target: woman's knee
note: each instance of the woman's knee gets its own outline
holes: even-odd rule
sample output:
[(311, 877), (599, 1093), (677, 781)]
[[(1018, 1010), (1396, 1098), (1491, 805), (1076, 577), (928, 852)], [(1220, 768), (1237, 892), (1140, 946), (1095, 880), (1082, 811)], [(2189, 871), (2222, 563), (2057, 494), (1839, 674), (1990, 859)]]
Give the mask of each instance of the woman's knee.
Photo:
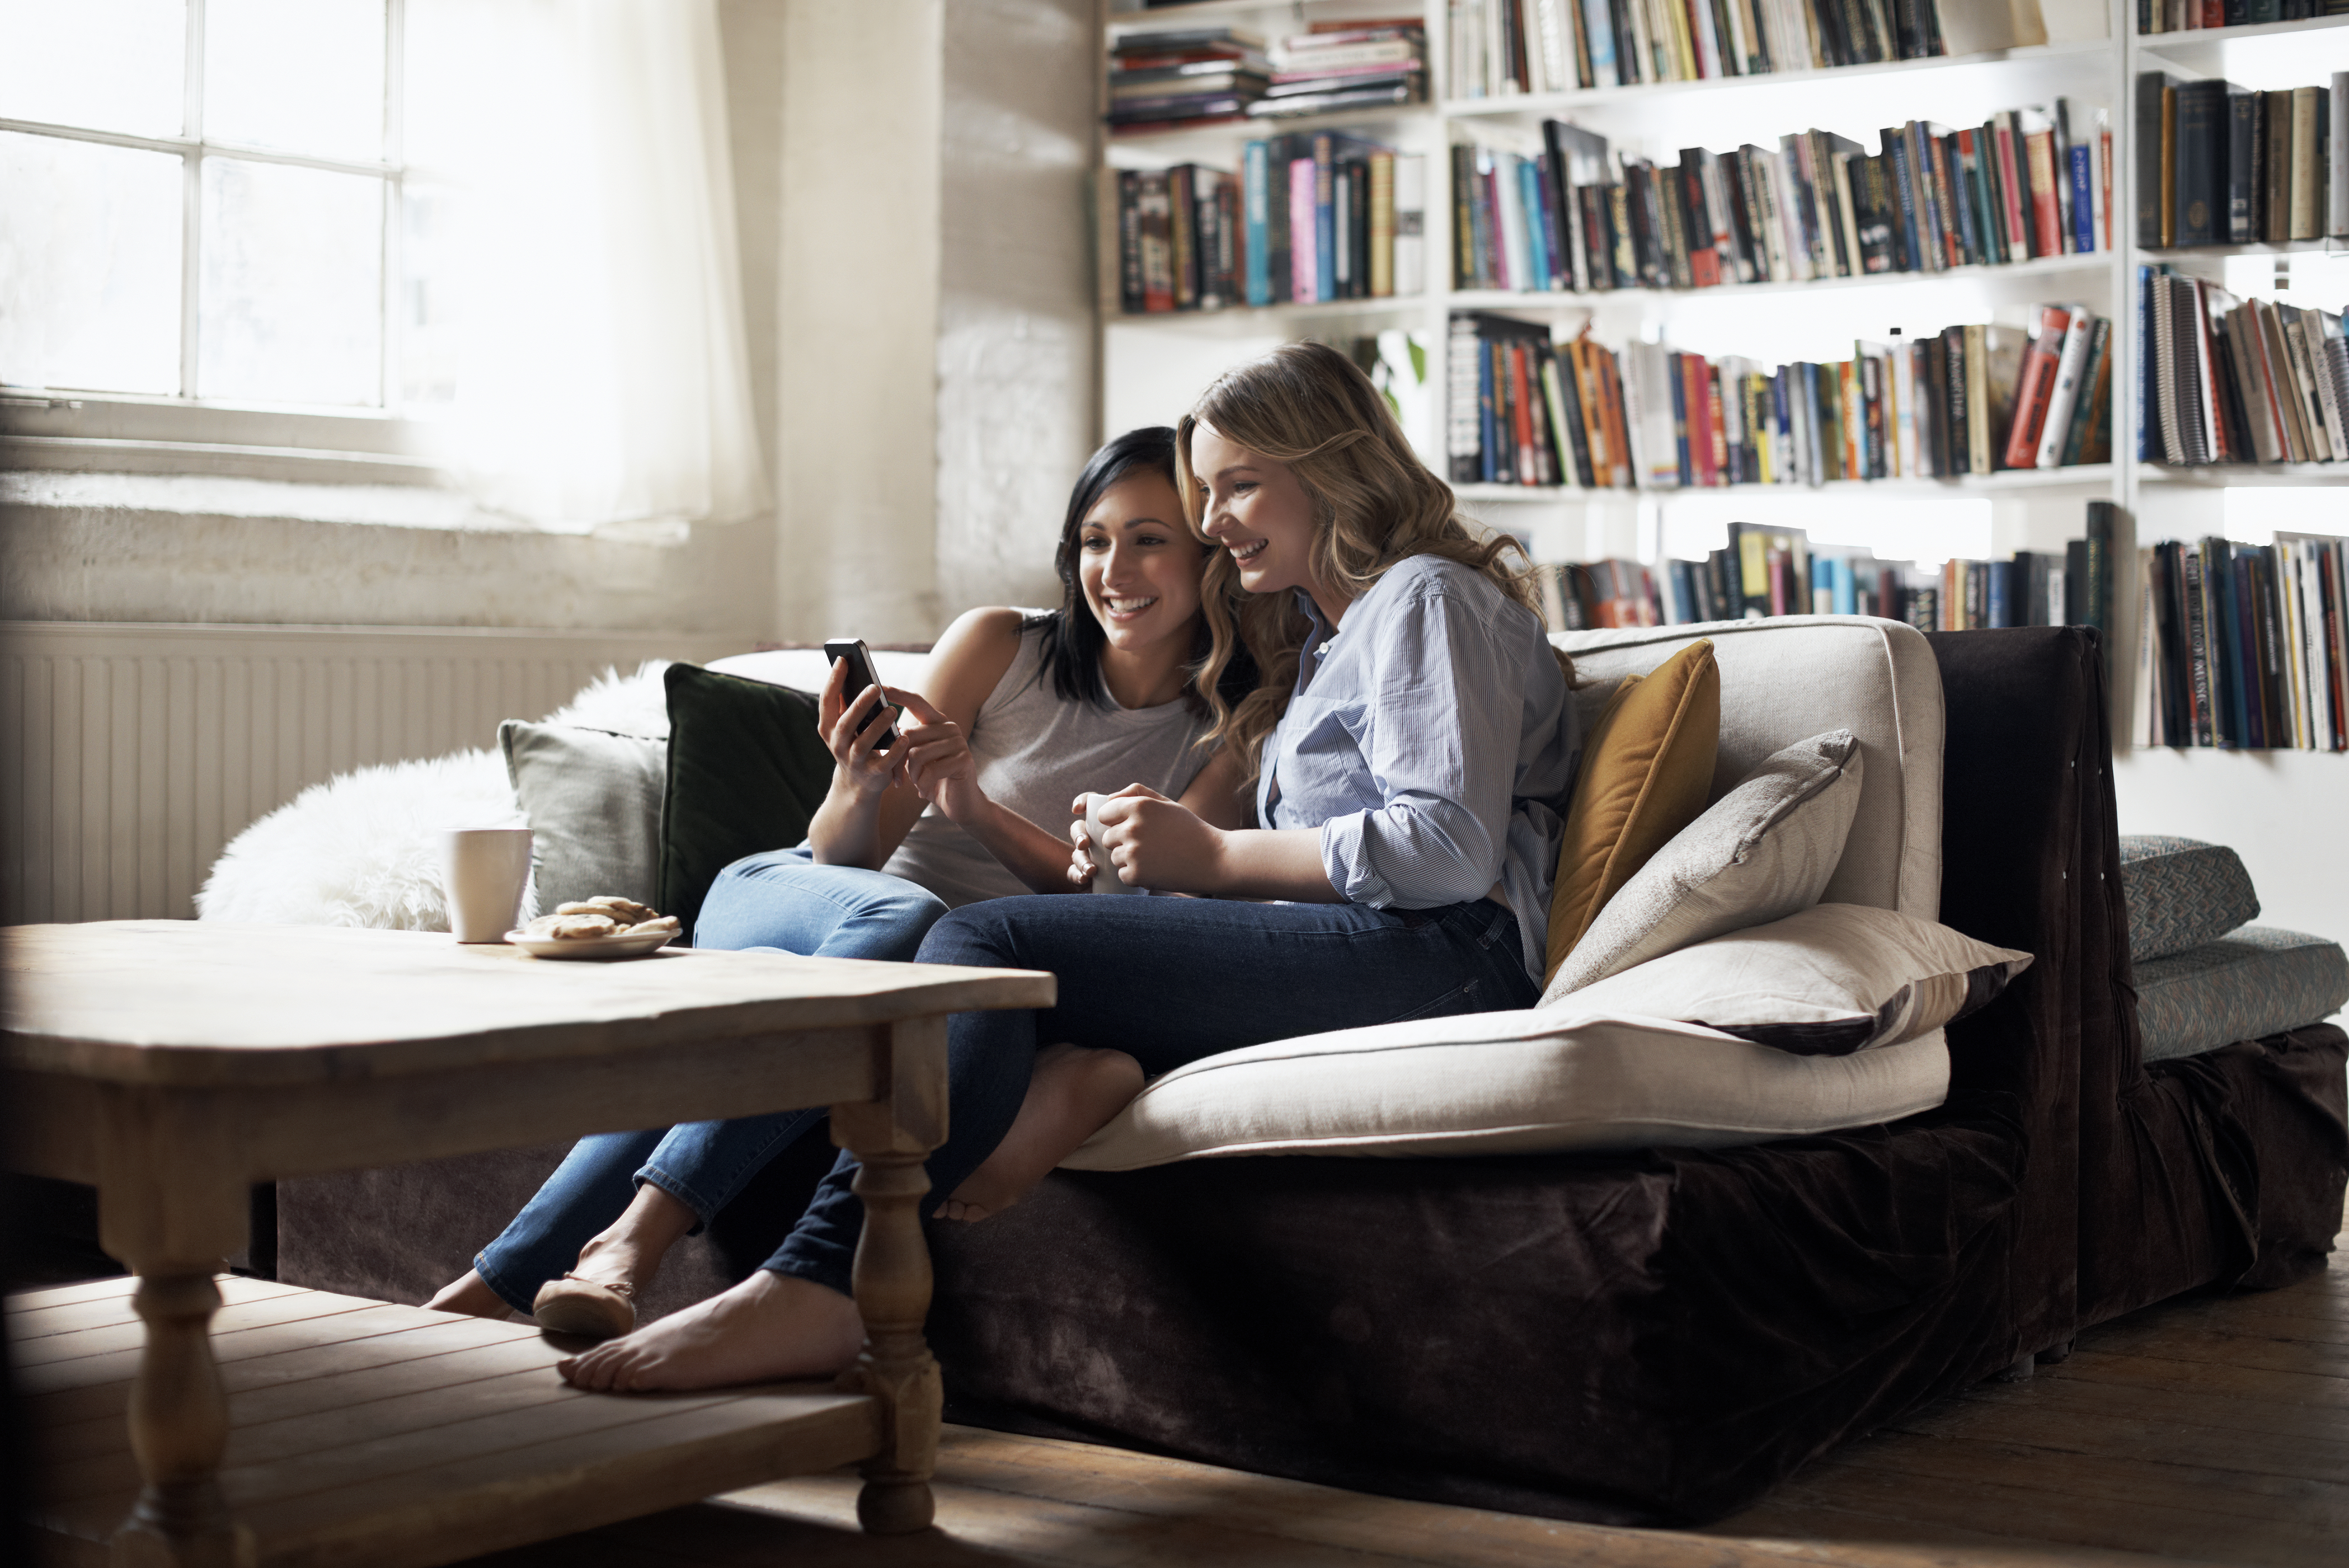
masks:
[(920, 945), (916, 961), (978, 967), (1015, 967), (1009, 963), (1011, 947), (1004, 921), (985, 902), (949, 911), (933, 924)]

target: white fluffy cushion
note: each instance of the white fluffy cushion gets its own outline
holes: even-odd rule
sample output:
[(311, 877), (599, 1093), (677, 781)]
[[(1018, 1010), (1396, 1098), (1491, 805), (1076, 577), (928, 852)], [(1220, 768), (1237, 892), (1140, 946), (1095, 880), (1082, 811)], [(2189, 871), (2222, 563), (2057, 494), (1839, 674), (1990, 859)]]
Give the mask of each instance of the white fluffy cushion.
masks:
[(1948, 1053), (1938, 1032), (1897, 1046), (1846, 1056), (1797, 1056), (1691, 1023), (1585, 1012), (1568, 1007), (1466, 1015), (1313, 1035), (1225, 1053), (1166, 1073), (1062, 1163), (1077, 1169), (1123, 1170), (1193, 1158), (1265, 1154), (1411, 1157), (1675, 1147), (1723, 1147), (1887, 1121), (1939, 1106), (1948, 1092)]
[(1807, 738), (1774, 753), (1660, 850), (1606, 905), (1552, 978), (1541, 1001), (1549, 1005), (1603, 978), (1721, 934), (1779, 919), (1816, 904), (1837, 868), (1861, 795), (1864, 761), (1851, 731), (1837, 730)]
[[(442, 828), (520, 824), (520, 810), (503, 757), (495, 751), (470, 750), (426, 760), (363, 767), (305, 789), (291, 802), (250, 825), (225, 847), (195, 900), (199, 919), (248, 923), (346, 926), (427, 930), (448, 930), (437, 835)], [(660, 659), (626, 676), (612, 670), (590, 684), (545, 722), (665, 740), (668, 731)], [(524, 896), (523, 919), (536, 913), (535, 888)]]
[(1665, 1016), (1697, 1023), (1782, 1051), (1836, 1055), (1889, 1046), (1935, 1033), (1987, 1004), (2032, 962), (2032, 954), (1983, 943), (1944, 926), (1889, 910), (1846, 904), (1820, 904), (1787, 918), (1707, 940), (1592, 983), (1563, 1004), (1564, 1011)]

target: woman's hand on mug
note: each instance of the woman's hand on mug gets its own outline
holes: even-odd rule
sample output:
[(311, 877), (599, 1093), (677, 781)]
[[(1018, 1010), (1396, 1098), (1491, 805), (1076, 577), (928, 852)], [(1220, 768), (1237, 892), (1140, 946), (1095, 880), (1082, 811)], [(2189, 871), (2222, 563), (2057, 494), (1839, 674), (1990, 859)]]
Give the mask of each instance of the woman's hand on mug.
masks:
[(1078, 889), (1089, 888), (1096, 867), (1092, 856), (1092, 846), (1088, 832), (1086, 819), (1088, 794), (1081, 794), (1073, 799), (1071, 809), (1073, 819), (1068, 830), (1072, 846), (1071, 863), (1067, 872), (1068, 880)]
[(819, 701), (819, 729), (836, 763), (836, 779), (852, 795), (863, 801), (877, 797), (902, 772), (903, 745), (884, 753), (874, 749), (892, 726), (885, 717), (877, 719), (860, 732), (859, 723), (885, 700), (882, 687), (870, 687), (853, 696), (845, 692), (847, 662), (834, 661)]
[(1146, 786), (1136, 784), (1096, 798), (1095, 817), (1102, 826), (1099, 846), (1083, 844), (1084, 826), (1081, 820), (1071, 832), (1079, 842), (1079, 856), (1112, 867), (1127, 885), (1157, 891), (1212, 895), (1220, 890), (1225, 833), (1178, 803)]

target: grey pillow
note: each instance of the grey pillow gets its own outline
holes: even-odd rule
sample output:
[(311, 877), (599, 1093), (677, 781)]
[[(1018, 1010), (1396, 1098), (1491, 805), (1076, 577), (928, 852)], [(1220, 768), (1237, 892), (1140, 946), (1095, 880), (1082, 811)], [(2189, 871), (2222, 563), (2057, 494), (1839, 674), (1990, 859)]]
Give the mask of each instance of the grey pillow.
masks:
[(1818, 903), (1839, 862), (1860, 797), (1862, 754), (1851, 731), (1838, 729), (1798, 742), (1774, 753), (1655, 854), (1604, 907), (1551, 980), (1540, 1004), (1551, 1004), (1601, 979), (1697, 942), (1796, 913)]
[(2169, 836), (2122, 836), (2119, 840), (2121, 882), (2127, 911), (2131, 958), (2137, 962), (2157, 960), (2211, 944), (2258, 917), (2261, 908), (2251, 879), (2237, 853), (2230, 847)]
[(655, 901), (659, 859), (659, 828), (667, 759), (667, 741), (575, 727), (508, 720), (500, 725), (499, 737), (515, 794), (533, 832), (533, 876), (538, 910), (552, 911), (558, 904), (605, 894), (618, 894), (651, 906)]

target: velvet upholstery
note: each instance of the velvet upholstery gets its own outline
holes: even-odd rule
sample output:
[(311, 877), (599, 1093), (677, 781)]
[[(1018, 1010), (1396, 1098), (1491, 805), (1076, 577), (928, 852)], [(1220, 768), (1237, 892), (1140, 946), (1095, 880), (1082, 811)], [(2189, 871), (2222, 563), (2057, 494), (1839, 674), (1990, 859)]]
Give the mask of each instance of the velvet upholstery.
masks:
[[(1592, 1520), (1668, 1523), (1720, 1518), (1837, 1443), (2139, 1304), (2200, 1285), (2277, 1286), (2321, 1266), (2338, 1225), (2344, 1168), (2342, 1031), (2322, 1025), (2146, 1070), (2138, 1061), (2112, 800), (2102, 662), (2093, 633), (2071, 628), (1935, 634), (1948, 724), (1940, 919), (1971, 937), (2038, 956), (1993, 1003), (1951, 1027), (1951, 1096), (1942, 1107), (1897, 1124), (1734, 1150), (1393, 1161), (1264, 1157), (1049, 1178), (1028, 1201), (984, 1225), (933, 1227), (938, 1292), (930, 1324), (955, 1420), (1114, 1443), (1379, 1492)], [(278, 1227), (283, 1278), (414, 1301), (466, 1266), (560, 1150), (284, 1184)], [(655, 1310), (763, 1256), (759, 1242), (696, 1238), (647, 1303)], [(746, 1227), (772, 1224), (827, 1149), (812, 1138), (771, 1174)]]

